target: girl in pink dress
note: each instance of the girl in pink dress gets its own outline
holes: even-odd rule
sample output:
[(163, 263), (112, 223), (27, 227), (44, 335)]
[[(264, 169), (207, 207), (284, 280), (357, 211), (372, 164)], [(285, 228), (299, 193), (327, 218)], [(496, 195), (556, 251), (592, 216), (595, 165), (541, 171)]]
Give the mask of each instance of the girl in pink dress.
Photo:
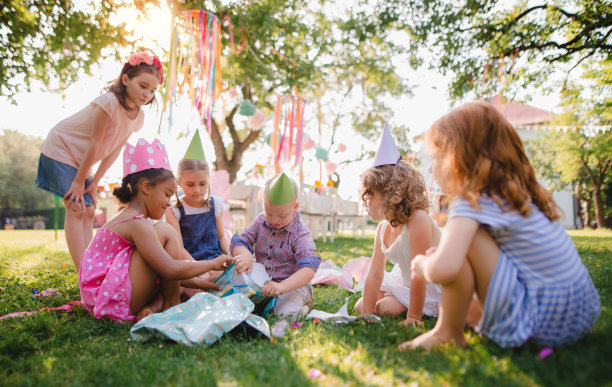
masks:
[(174, 228), (163, 222), (153, 224), (149, 219), (160, 219), (170, 204), (170, 200), (176, 191), (176, 182), (169, 165), (165, 147), (156, 139), (151, 145), (141, 138), (135, 147), (127, 144), (124, 151), (124, 177), (121, 187), (115, 188), (113, 194), (127, 206), (97, 232), (81, 259), (79, 270), (79, 283), (83, 307), (97, 318), (109, 317), (117, 321), (127, 320), (132, 321), (142, 318), (148, 311), (143, 307), (158, 292), (157, 279), (163, 299), (163, 311), (178, 304), (180, 292), (179, 280), (188, 279), (201, 275), (211, 270), (223, 270), (232, 259), (224, 255), (210, 261), (189, 261), (180, 259), (180, 243)]

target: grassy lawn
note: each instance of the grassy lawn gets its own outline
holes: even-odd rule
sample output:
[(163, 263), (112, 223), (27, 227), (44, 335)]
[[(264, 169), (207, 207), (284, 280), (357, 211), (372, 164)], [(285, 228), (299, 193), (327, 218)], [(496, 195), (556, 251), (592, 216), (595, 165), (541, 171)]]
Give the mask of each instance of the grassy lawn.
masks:
[[(602, 303), (602, 314), (593, 332), (572, 346), (555, 349), (552, 355), (543, 360), (538, 359), (540, 348), (532, 344), (516, 349), (502, 349), (491, 341), (472, 332), (468, 333), (469, 348), (460, 349), (449, 346), (431, 351), (397, 352), (396, 345), (433, 327), (435, 320), (426, 318), (425, 328), (410, 329), (397, 325), (401, 318), (384, 318), (383, 324), (338, 326), (309, 322), (272, 342), (259, 338), (249, 338), (241, 334), (225, 336), (209, 348), (187, 346), (159, 341), (137, 344), (129, 340), (130, 325), (95, 319), (78, 308), (72, 312), (52, 311), (30, 316), (0, 320), (0, 385), (143, 385), (246, 385), (263, 384), (288, 386), (317, 384), (330, 385), (540, 385), (550, 386), (571, 385), (612, 385), (612, 304), (612, 231), (577, 231), (570, 233), (598, 289)], [(52, 231), (0, 231), (0, 315), (18, 311), (60, 306), (79, 297), (76, 272), (73, 268), (62, 234), (56, 243)], [(370, 254), (373, 239), (357, 240), (347, 237), (331, 243), (316, 242), (321, 256), (342, 265), (351, 258)], [(359, 296), (335, 287), (319, 286), (315, 288), (315, 309), (335, 312), (349, 296), (351, 309)], [(32, 299), (32, 288), (43, 290), (50, 287), (60, 291), (63, 295), (42, 299)]]

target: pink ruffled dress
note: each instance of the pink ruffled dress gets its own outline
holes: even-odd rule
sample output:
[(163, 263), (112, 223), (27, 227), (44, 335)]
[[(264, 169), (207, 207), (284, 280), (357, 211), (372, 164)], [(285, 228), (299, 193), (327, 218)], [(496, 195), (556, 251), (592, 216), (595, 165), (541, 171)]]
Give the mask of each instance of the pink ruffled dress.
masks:
[[(79, 284), (81, 295), (81, 306), (98, 318), (105, 317), (111, 318), (116, 321), (135, 321), (135, 316), (130, 314), (130, 304), (132, 287), (129, 276), (129, 265), (134, 245), (119, 234), (107, 228), (100, 228), (97, 232), (81, 259), (79, 271)], [(144, 218), (140, 215), (113, 223), (108, 227), (130, 220)]]

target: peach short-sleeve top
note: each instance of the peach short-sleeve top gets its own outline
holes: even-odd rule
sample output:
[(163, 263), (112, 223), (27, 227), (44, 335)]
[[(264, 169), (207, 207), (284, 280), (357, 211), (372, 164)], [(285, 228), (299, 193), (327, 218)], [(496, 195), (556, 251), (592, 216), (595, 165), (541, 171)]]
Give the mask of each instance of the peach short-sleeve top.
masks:
[(98, 97), (87, 106), (75, 114), (61, 121), (52, 128), (47, 137), (40, 147), (40, 151), (51, 159), (64, 163), (78, 169), (88, 149), (92, 132), (92, 123), (94, 107), (98, 106), (102, 109), (111, 117), (98, 153), (95, 158), (95, 163), (104, 159), (116, 149), (126, 143), (131, 133), (135, 132), (142, 128), (144, 121), (144, 114), (141, 109), (135, 119), (128, 118), (127, 112), (121, 105), (114, 93), (108, 92)]

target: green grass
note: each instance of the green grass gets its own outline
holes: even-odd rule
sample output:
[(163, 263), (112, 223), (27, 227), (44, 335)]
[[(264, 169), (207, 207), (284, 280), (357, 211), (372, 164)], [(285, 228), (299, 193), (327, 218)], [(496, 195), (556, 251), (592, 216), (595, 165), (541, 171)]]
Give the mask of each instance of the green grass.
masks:
[[(138, 344), (129, 340), (130, 325), (95, 319), (78, 308), (71, 312), (51, 311), (32, 316), (0, 320), (0, 385), (110, 385), (114, 384), (129, 385), (155, 384), (164, 385), (329, 385), (546, 385), (612, 385), (612, 325), (611, 301), (612, 231), (578, 231), (570, 233), (598, 289), (602, 303), (602, 314), (592, 333), (572, 346), (555, 349), (553, 354), (544, 360), (537, 359), (540, 348), (532, 344), (516, 349), (502, 349), (493, 342), (472, 332), (468, 333), (469, 348), (463, 349), (447, 346), (431, 351), (397, 352), (396, 345), (433, 327), (435, 320), (426, 318), (425, 328), (411, 329), (398, 326), (399, 318), (383, 318), (383, 324), (336, 326), (320, 323), (307, 322), (300, 328), (290, 330), (288, 335), (272, 342), (239, 334), (225, 336), (209, 348), (191, 347), (160, 341)], [(0, 231), (0, 315), (17, 311), (59, 306), (79, 298), (76, 272), (72, 267), (62, 234), (56, 243), (51, 231)], [(317, 241), (320, 255), (341, 265), (351, 258), (370, 254), (372, 239), (356, 240), (346, 237), (327, 244)], [(318, 286), (315, 290), (315, 308), (335, 312), (349, 296), (351, 309), (359, 296), (334, 287)], [(44, 299), (32, 299), (32, 288), (43, 290), (50, 287), (62, 292), (61, 296)], [(311, 369), (321, 370), (322, 374), (319, 378), (309, 378)]]

